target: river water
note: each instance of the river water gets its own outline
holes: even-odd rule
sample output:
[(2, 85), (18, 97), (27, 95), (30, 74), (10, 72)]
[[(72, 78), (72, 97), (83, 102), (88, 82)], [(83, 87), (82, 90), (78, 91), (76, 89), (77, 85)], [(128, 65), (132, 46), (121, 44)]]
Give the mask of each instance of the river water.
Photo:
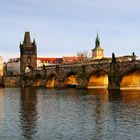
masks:
[(18, 88), (12, 88), (10, 89), (6, 88), (4, 89), (0, 89), (0, 140), (139, 140), (140, 138), (140, 91), (125, 91), (121, 92), (117, 91), (108, 92), (107, 90), (92, 90), (70, 89), (35, 89), (26, 88), (22, 89)]

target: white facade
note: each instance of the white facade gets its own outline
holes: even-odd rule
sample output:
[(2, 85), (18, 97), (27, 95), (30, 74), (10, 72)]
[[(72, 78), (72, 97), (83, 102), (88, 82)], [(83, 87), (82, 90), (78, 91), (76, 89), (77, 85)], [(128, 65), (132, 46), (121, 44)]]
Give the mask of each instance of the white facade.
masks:
[(3, 76), (3, 59), (0, 55), (0, 76)]
[(41, 69), (40, 68), (44, 66), (42, 65), (49, 66), (47, 65), (52, 65), (61, 64), (63, 62), (63, 58), (37, 58), (37, 69)]
[(9, 61), (7, 63), (7, 75), (19, 75), (20, 73), (20, 59), (19, 58), (15, 58), (13, 59), (9, 59)]

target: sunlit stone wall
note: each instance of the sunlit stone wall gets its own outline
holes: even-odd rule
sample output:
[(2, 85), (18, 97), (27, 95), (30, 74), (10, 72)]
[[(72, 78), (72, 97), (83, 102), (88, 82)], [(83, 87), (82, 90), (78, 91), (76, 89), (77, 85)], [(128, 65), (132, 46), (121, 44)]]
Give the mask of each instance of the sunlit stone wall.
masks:
[(12, 76), (8, 77), (8, 76), (4, 78), (4, 83), (5, 87), (17, 87), (21, 86), (20, 79), (20, 77), (10, 77)]
[(127, 88), (140, 87), (140, 71), (134, 71), (136, 72), (131, 72), (124, 76), (120, 85), (121, 85), (121, 88)]
[(46, 87), (51, 88), (55, 87), (56, 80), (54, 75), (53, 77), (52, 77), (49, 79), (48, 80), (46, 83)]
[(3, 76), (3, 59), (0, 55), (0, 76)]
[(71, 75), (67, 77), (64, 82), (64, 85), (77, 85), (78, 84), (77, 81), (77, 76), (75, 75)]
[(88, 83), (88, 88), (107, 88), (108, 86), (108, 75), (104, 73), (100, 73), (102, 74), (96, 74), (98, 75), (95, 74), (90, 76)]

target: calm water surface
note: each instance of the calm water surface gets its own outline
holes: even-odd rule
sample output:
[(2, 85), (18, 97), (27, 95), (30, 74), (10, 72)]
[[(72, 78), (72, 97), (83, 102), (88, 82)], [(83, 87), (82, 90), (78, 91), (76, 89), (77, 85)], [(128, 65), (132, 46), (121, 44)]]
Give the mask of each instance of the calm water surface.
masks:
[(0, 89), (0, 140), (139, 140), (140, 138), (140, 91), (126, 91), (120, 92), (114, 91), (110, 93), (105, 90), (87, 90), (65, 89), (31, 89), (27, 88), (21, 89), (16, 88), (14, 89)]

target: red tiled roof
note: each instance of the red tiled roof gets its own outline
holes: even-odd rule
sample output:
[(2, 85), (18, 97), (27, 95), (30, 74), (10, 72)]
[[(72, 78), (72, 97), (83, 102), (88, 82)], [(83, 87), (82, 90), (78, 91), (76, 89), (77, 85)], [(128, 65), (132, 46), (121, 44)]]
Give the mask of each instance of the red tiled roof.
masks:
[(63, 58), (37, 58), (37, 60), (46, 61), (53, 61), (58, 60)]
[(79, 61), (80, 59), (80, 57), (70, 56), (65, 56), (67, 57), (63, 57), (64, 61)]

